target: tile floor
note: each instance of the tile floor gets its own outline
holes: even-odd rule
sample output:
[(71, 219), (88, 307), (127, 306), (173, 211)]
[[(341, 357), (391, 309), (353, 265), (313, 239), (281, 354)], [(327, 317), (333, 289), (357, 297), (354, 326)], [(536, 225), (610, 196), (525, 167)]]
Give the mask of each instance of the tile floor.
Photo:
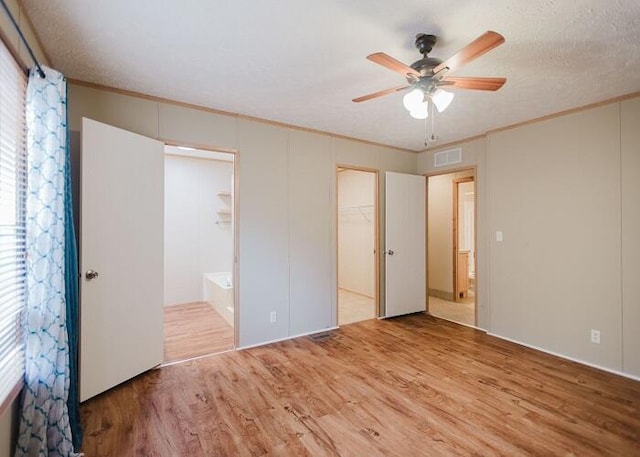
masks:
[(437, 297), (429, 296), (428, 309), (429, 314), (455, 322), (473, 326), (475, 326), (475, 298), (472, 292), (471, 292), (468, 297), (462, 298), (460, 302), (450, 302)]
[(361, 321), (376, 318), (376, 308), (374, 298), (365, 296), (342, 289), (338, 289), (338, 325), (343, 325)]

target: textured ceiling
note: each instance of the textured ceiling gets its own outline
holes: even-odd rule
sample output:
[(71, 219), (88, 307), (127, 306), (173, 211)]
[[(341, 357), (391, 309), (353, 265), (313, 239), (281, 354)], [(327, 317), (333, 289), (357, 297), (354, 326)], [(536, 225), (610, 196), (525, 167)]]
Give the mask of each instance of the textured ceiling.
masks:
[(424, 150), (424, 122), (411, 118), (403, 107), (401, 93), (357, 104), (351, 98), (402, 84), (403, 77), (364, 59), (370, 53), (381, 51), (409, 64), (421, 57), (412, 43), (417, 32), (435, 34), (440, 38), (430, 56), (445, 59), (489, 29), (505, 36), (507, 42), (450, 75), (455, 76), (507, 76), (507, 84), (496, 93), (458, 90), (451, 106), (434, 119), (438, 145), (474, 136), (497, 128), (640, 90), (640, 0), (388, 0), (314, 1), (296, 0), (215, 2), (208, 0), (161, 1), (155, 0), (22, 0), (55, 67), (67, 77), (343, 135), (414, 150)]

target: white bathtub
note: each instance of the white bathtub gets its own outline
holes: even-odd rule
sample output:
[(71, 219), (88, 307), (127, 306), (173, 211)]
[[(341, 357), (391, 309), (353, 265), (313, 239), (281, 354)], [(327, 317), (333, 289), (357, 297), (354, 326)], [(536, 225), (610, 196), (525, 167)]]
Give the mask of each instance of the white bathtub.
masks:
[(203, 295), (205, 301), (209, 303), (233, 328), (234, 324), (234, 295), (231, 272), (220, 272), (218, 273), (204, 273), (203, 287), (204, 291)]

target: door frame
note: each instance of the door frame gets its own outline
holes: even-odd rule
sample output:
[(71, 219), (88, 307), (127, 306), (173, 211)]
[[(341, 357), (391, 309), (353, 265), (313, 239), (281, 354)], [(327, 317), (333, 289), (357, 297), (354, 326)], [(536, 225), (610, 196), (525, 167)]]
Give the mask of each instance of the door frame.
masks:
[[(452, 231), (453, 241), (452, 245), (453, 269), (453, 283), (454, 302), (460, 302), (458, 278), (458, 255), (459, 239), (458, 226), (459, 222), (458, 218), (459, 206), (459, 184), (469, 182), (475, 182), (475, 172), (473, 176), (458, 178), (453, 179), (452, 184), (452, 198), (453, 208)], [(475, 244), (475, 234), (476, 230), (475, 223), (475, 194), (474, 197), (474, 246)], [(475, 254), (473, 260), (474, 264), (474, 272), (475, 270)]]
[[(475, 188), (474, 221), (474, 242), (476, 249), (476, 256), (474, 256), (475, 286), (474, 315), (474, 326), (477, 327), (478, 321), (478, 301), (479, 275), (477, 259), (478, 233), (478, 212), (477, 197), (478, 193), (477, 178), (477, 166), (473, 165), (441, 170), (439, 170), (424, 174), (426, 181), (426, 200), (427, 212), (426, 235), (426, 248), (427, 252), (426, 259), (426, 285), (427, 307), (427, 312), (429, 312), (429, 254), (428, 250), (429, 244), (429, 220), (428, 213), (429, 191), (429, 178), (437, 176), (469, 171), (473, 172), (472, 177), (476, 184)], [(457, 264), (457, 256), (455, 256), (454, 273), (455, 275), (455, 264)], [(454, 290), (456, 283), (457, 279), (454, 277)], [(457, 192), (457, 183), (455, 186)]]
[(336, 326), (339, 326), (339, 300), (338, 296), (339, 292), (339, 198), (338, 173), (342, 170), (346, 170), (370, 173), (374, 173), (374, 218), (373, 222), (374, 230), (374, 292), (375, 314), (374, 318), (380, 318), (380, 255), (379, 204), (380, 170), (372, 168), (356, 166), (344, 164), (336, 164), (335, 173), (335, 205), (334, 209), (335, 221), (335, 230), (336, 242), (335, 251), (336, 255), (335, 259), (336, 271), (336, 296), (335, 319)]
[[(163, 142), (165, 146), (185, 147), (212, 152), (233, 154), (233, 204), (231, 217), (233, 228), (233, 282), (234, 320), (234, 340), (233, 351), (237, 350), (239, 339), (240, 312), (239, 289), (240, 280), (239, 275), (239, 188), (239, 167), (240, 153), (237, 149), (211, 146), (187, 141), (178, 141), (164, 138), (160, 138), (159, 141)], [(162, 367), (192, 360), (187, 359), (182, 361), (163, 363)], [(197, 358), (206, 357), (207, 355), (197, 357)]]

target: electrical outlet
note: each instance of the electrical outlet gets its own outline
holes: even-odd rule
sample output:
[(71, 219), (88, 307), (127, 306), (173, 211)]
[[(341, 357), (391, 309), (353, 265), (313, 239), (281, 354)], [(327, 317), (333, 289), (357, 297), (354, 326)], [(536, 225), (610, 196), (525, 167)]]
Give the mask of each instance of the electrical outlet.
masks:
[(595, 329), (591, 329), (591, 342), (596, 344), (600, 344), (600, 331)]
[(270, 323), (276, 323), (277, 321), (277, 316), (276, 311), (272, 311), (270, 314)]

